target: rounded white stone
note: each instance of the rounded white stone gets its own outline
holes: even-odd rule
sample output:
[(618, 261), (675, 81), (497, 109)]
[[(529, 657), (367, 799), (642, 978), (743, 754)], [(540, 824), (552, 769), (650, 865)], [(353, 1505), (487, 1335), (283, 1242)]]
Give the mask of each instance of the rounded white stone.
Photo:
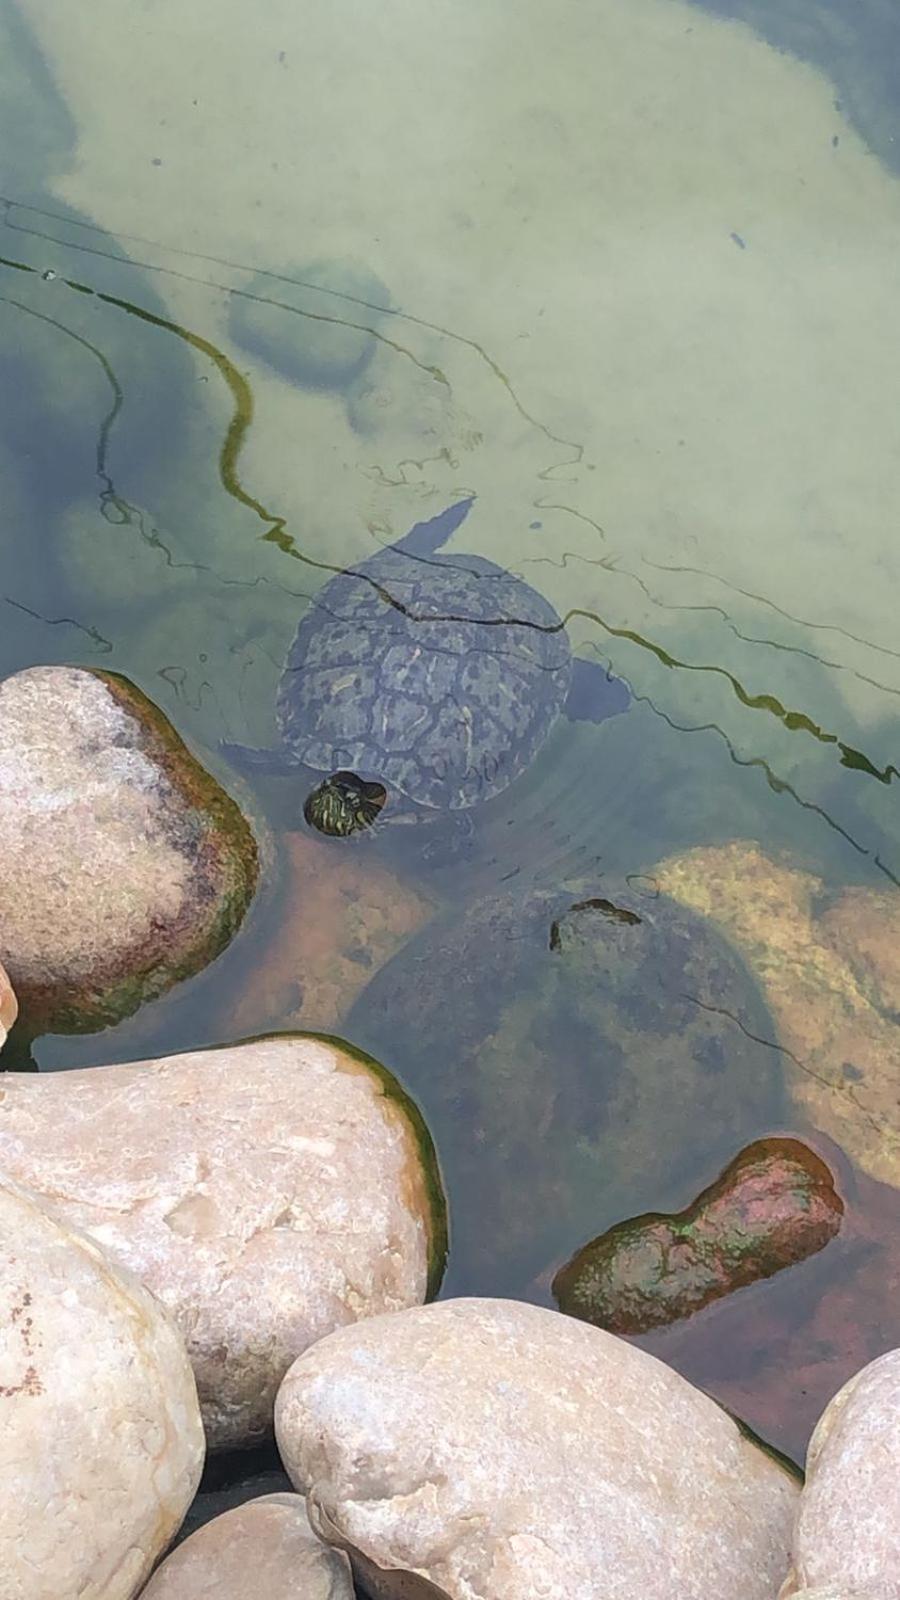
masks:
[(798, 1485), (776, 1462), (748, 1440), (720, 1408), (662, 1363), (611, 1335), (536, 1306), (497, 1300), (456, 1300), (381, 1318), (333, 1334), (298, 1359), (285, 1379), (275, 1407), (278, 1444), (294, 1485), (307, 1495), (311, 1522), (317, 1531), (348, 1550), (365, 1587), (382, 1600), (442, 1593), (452, 1600), (571, 1600), (575, 1596), (622, 1600), (699, 1600), (702, 1595), (772, 1600), (785, 1571)]
[(802, 1594), (805, 1588), (833, 1588), (842, 1599), (900, 1600), (900, 1350), (891, 1351), (871, 1362), (845, 1384), (824, 1411), (809, 1443), (807, 1475), (794, 1530), (791, 1575), (783, 1590), (784, 1600)]
[(0, 1080), (0, 1169), (28, 1184), (139, 1276), (175, 1316), (193, 1362), (210, 1448), (245, 1443), (271, 1429), (275, 1392), (289, 1365), (308, 1345), (345, 1322), (418, 1304), (426, 1297), (435, 1241), (419, 1140), (401, 1097), (386, 1092), (384, 1079), (348, 1050), (312, 1036), (285, 1036), (214, 1050), (62, 1073), (8, 1075)]
[(180, 1525), (198, 1484), (204, 1455), (204, 1440), (194, 1381), (182, 1341), (165, 1311), (136, 1280), (18, 1184), (0, 1182), (0, 1474), (5, 1488), (0, 1501), (0, 1594), (7, 1600), (130, 1600)]
[(213, 1519), (190, 1537), (160, 1565), (142, 1595), (142, 1600), (246, 1600), (253, 1594), (267, 1600), (355, 1600), (347, 1557), (323, 1544), (311, 1530), (302, 1496), (280, 1493), (254, 1499)]

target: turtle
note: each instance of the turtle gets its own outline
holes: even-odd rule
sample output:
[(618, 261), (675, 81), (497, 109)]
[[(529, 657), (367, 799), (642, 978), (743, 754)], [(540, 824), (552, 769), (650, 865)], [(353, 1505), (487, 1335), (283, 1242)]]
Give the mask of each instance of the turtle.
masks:
[(575, 720), (601, 721), (628, 708), (630, 688), (599, 665), (574, 657), (564, 624), (551, 603), (524, 580), (476, 554), (439, 551), (469, 513), (474, 495), (456, 502), (363, 562), (338, 573), (322, 587), (300, 622), (279, 680), (276, 703), (279, 745), (269, 751), (225, 744), (224, 753), (250, 770), (282, 773), (302, 767), (326, 776), (306, 797), (304, 812), (308, 823), (331, 835), (348, 835), (368, 826), (386, 809), (405, 820), (464, 812), (501, 794), (532, 762), (563, 710)]

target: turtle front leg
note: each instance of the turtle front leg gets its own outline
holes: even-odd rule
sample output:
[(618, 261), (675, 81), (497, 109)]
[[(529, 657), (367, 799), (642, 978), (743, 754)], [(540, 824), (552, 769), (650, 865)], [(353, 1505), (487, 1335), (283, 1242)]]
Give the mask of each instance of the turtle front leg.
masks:
[(573, 672), (568, 696), (563, 709), (569, 720), (599, 723), (628, 709), (632, 698), (631, 692), (625, 681), (614, 676), (599, 664), (576, 656), (573, 663)]

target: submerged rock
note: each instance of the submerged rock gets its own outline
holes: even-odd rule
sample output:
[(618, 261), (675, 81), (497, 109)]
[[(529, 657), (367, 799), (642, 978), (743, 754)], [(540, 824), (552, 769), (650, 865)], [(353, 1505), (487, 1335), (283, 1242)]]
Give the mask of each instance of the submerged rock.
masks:
[(92, 1030), (116, 1021), (207, 964), (227, 945), (243, 918), (257, 881), (258, 857), (255, 839), (237, 806), (194, 759), (165, 718), (131, 683), (117, 675), (70, 667), (36, 667), (15, 674), (0, 685), (0, 952), (17, 990), (23, 1021), (30, 1032)]
[(0, 1049), (1, 1049), (18, 1015), (18, 1004), (16, 996), (4, 967), (0, 963)]
[(230, 324), (234, 341), (294, 382), (313, 388), (340, 389), (361, 373), (373, 355), (376, 345), (375, 333), (391, 305), (390, 292), (369, 268), (350, 261), (324, 259), (285, 267), (280, 273), (260, 272), (243, 287), (232, 292)]
[(492, 897), (431, 922), (378, 974), (353, 1007), (344, 1027), (366, 1048), (387, 1056), (420, 1102), (437, 1140), (453, 1206), (454, 1260), (471, 1286), (491, 1292), (520, 1293), (537, 1271), (595, 1229), (598, 1213), (612, 1221), (647, 1201), (649, 1184), (667, 1197), (692, 1178), (699, 1161), (720, 1158), (782, 1121), (780, 1057), (760, 1041), (772, 1036), (772, 1025), (741, 962), (708, 924), (664, 898), (623, 894), (576, 901), (555, 893)]
[(768, 856), (754, 843), (736, 842), (725, 846), (693, 850), (664, 862), (654, 873), (663, 889), (684, 905), (707, 916), (731, 941), (761, 983), (773, 1016), (784, 1055), (786, 1079), (796, 1105), (874, 1178), (900, 1185), (900, 1026), (897, 1019), (898, 949), (900, 945), (900, 894), (854, 888), (830, 899), (818, 877)]
[(781, 1600), (793, 1600), (807, 1588), (832, 1587), (837, 1594), (874, 1600), (897, 1600), (900, 1590), (900, 1350), (892, 1350), (867, 1366), (843, 1387), (826, 1408), (811, 1439), (807, 1459), (807, 1476), (794, 1528), (791, 1569), (781, 1593)]
[(296, 1494), (278, 1493), (256, 1499), (221, 1515), (196, 1532), (163, 1562), (142, 1594), (146, 1600), (245, 1600), (252, 1592), (271, 1600), (353, 1600), (354, 1593), (347, 1556), (322, 1544), (310, 1527), (303, 1498)]
[(0, 1587), (5, 1600), (57, 1600), (76, 1595), (98, 1600), (131, 1600), (176, 1531), (199, 1482), (205, 1445), (194, 1381), (180, 1337), (162, 1307), (132, 1276), (58, 1214), (16, 1183), (0, 1182), (0, 1462), (5, 1490), (0, 1502)]
[(771, 1600), (784, 1573), (798, 1486), (780, 1465), (742, 1436), (736, 1424), (709, 1399), (655, 1359), (608, 1334), (539, 1308), (509, 1300), (451, 1300), (339, 1331), (308, 1351), (290, 1370), (277, 1399), (276, 1424), (279, 1447), (294, 1484), (307, 1498), (311, 1524), (323, 1537), (348, 1552), (363, 1590), (386, 1600), (432, 1594), (462, 1600), (475, 1594), (521, 1600), (603, 1596), (605, 1600), (691, 1600), (703, 1595)]
[(232, 1026), (244, 1034), (274, 1026), (325, 1029), (336, 1028), (368, 981), (429, 918), (434, 907), (423, 895), (373, 858), (363, 839), (360, 849), (297, 832), (284, 836), (277, 926), (245, 977), (231, 1013)]
[(844, 1208), (827, 1165), (811, 1150), (797, 1140), (772, 1137), (747, 1147), (687, 1209), (675, 1215), (647, 1214), (619, 1224), (581, 1249), (553, 1279), (553, 1293), (561, 1310), (618, 1334), (636, 1334), (680, 1320), (741, 1287), (772, 1276), (822, 1249), (839, 1231)]
[(443, 1198), (430, 1139), (414, 1107), (384, 1068), (334, 1039), (290, 1035), (138, 1063), (40, 1075), (8, 1074), (0, 1088), (0, 1168), (27, 1183), (140, 1277), (171, 1311), (183, 1334), (194, 1368), (210, 1448), (247, 1444), (271, 1431), (274, 1394), (289, 1365), (302, 1350), (343, 1322), (419, 1304), (440, 1282), (446, 1243)]

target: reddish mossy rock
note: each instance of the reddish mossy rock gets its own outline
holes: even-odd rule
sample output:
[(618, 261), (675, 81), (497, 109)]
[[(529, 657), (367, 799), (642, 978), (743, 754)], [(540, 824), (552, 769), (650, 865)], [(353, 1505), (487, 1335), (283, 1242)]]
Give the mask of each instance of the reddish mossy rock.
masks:
[(562, 1311), (621, 1335), (635, 1335), (680, 1321), (742, 1287), (772, 1276), (820, 1251), (840, 1230), (844, 1207), (827, 1164), (802, 1142), (786, 1138), (770, 1138), (750, 1144), (686, 1210), (673, 1215), (650, 1213), (619, 1224), (581, 1249), (553, 1278), (553, 1294)]
[(18, 995), (23, 1027), (30, 1033), (88, 1031), (114, 1023), (209, 963), (231, 940), (248, 907), (258, 877), (258, 847), (238, 806), (193, 757), (161, 712), (129, 680), (115, 674), (72, 667), (35, 667), (0, 682), (0, 954)]

